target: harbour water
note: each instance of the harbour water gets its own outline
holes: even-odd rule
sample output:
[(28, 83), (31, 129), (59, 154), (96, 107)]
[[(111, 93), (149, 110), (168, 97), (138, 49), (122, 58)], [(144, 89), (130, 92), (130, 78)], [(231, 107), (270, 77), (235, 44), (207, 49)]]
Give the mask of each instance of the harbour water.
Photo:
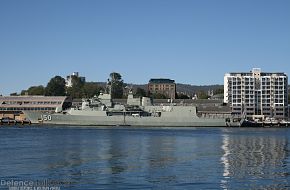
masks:
[(29, 183), (34, 187), (48, 187), (58, 189), (186, 189), (290, 189), (290, 183), (290, 128), (275, 129), (255, 128), (129, 128), (103, 128), (57, 127), (47, 126), (18, 128), (18, 127), (0, 127), (0, 177), (1, 182), (0, 189), (8, 189), (12, 187), (19, 187)]

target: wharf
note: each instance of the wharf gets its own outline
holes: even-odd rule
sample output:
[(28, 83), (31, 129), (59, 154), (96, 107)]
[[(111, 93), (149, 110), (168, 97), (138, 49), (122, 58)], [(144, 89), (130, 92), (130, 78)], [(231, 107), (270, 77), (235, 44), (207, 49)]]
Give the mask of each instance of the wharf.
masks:
[(254, 121), (246, 120), (242, 123), (242, 127), (260, 127), (269, 128), (286, 127), (290, 127), (290, 121), (283, 121), (285, 120), (279, 121)]
[(32, 123), (28, 120), (19, 120), (8, 118), (3, 118), (1, 119), (0, 120), (0, 125), (18, 125), (16, 124), (24, 125), (28, 125), (26, 124), (30, 125)]

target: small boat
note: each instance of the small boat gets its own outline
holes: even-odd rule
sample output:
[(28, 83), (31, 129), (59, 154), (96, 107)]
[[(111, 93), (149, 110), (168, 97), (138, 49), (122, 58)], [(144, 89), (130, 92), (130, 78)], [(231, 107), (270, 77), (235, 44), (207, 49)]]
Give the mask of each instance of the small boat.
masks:
[(290, 122), (288, 121), (282, 120), (280, 121), (274, 118), (266, 118), (266, 119), (262, 121), (258, 120), (249, 120), (245, 119), (241, 126), (244, 127), (262, 127), (266, 128), (273, 127), (288, 127), (290, 124)]

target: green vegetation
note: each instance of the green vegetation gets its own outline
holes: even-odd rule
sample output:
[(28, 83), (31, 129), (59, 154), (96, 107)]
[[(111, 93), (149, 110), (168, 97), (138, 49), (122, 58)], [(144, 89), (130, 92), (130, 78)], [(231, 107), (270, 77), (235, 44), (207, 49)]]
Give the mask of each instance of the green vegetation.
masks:
[[(46, 87), (42, 86), (43, 85), (37, 86), (33, 86), (27, 89), (28, 90), (23, 90), (21, 91), (21, 95), (36, 95), (57, 96), (69, 96), (73, 98), (81, 98), (85, 97), (87, 98), (95, 96), (93, 95), (98, 95), (101, 90), (103, 90), (104, 89), (95, 83), (91, 82), (83, 83), (78, 76), (72, 76), (72, 87), (68, 87), (68, 89), (65, 85), (65, 79), (59, 76), (54, 76), (56, 77), (51, 78)], [(15, 93), (12, 93), (11, 96), (16, 96), (19, 94)]]
[(92, 82), (83, 82), (79, 79), (81, 78), (76, 77), (75, 80), (73, 77), (72, 85), (73, 83), (72, 87), (68, 87), (67, 90), (66, 95), (71, 97), (74, 98), (90, 98), (94, 96), (99, 94), (101, 90), (102, 91), (105, 90), (96, 83)]
[(135, 91), (134, 96), (139, 97), (145, 97), (146, 95), (146, 91), (143, 89), (138, 87), (136, 90), (136, 93)]
[(123, 96), (124, 82), (123, 82), (121, 74), (114, 72), (110, 74), (110, 80), (108, 80), (108, 85), (111, 85), (111, 94), (112, 98), (122, 98)]
[(52, 78), (51, 78), (47, 85), (45, 89), (45, 95), (48, 96), (62, 96), (66, 95), (65, 83), (65, 79), (60, 76), (56, 76)]
[(190, 97), (188, 95), (184, 94), (177, 94), (176, 97), (176, 99), (190, 99)]
[(39, 86), (33, 86), (31, 87), (27, 90), (22, 90), (21, 95), (27, 95), (25, 94), (30, 95), (44, 95), (45, 93), (45, 87), (41, 85)]
[[(60, 76), (56, 76), (51, 78), (46, 87), (42, 86), (43, 85), (37, 86), (32, 86), (26, 90), (21, 91), (21, 95), (35, 95), (58, 96), (69, 96), (72, 98), (89, 98), (99, 94), (101, 90), (104, 91), (103, 84), (98, 84), (94, 82), (83, 82), (80, 77), (72, 76), (72, 87), (65, 87), (65, 79)], [(124, 94), (125, 86), (126, 85), (123, 81), (121, 74), (116, 72), (112, 72), (109, 76), (108, 83), (111, 87), (110, 91), (111, 91), (112, 98), (123, 98)], [(198, 99), (208, 99), (209, 97), (207, 93), (206, 94), (207, 89), (205, 89), (199, 86), (198, 90), (194, 90), (196, 93)], [(134, 92), (134, 96), (138, 97), (142, 97), (148, 95), (144, 89), (145, 85), (137, 88)], [(163, 94), (159, 93), (148, 94), (149, 96), (155, 99), (166, 99), (171, 98)], [(217, 85), (211, 88), (215, 89), (213, 92), (214, 95), (219, 94), (223, 94), (223, 89), (221, 85)], [(191, 98), (188, 95), (180, 93), (178, 95), (176, 92), (176, 99), (187, 99)], [(184, 91), (188, 90), (192, 86), (179, 84), (179, 88), (184, 86)], [(14, 93), (10, 94), (15, 96), (20, 94)], [(290, 95), (288, 100), (290, 103)]]
[(87, 82), (83, 85), (82, 89), (83, 95), (83, 97), (89, 98), (92, 97), (96, 95), (99, 95), (100, 91), (103, 91), (104, 89), (95, 83), (93, 82)]
[(165, 95), (160, 93), (154, 93), (150, 96), (154, 99), (167, 99), (169, 98)]
[(85, 83), (79, 78), (81, 77), (73, 76), (72, 77), (72, 87), (68, 87), (66, 91), (67, 95), (74, 98), (82, 98), (83, 94), (84, 94), (83, 92), (83, 88)]
[(213, 93), (215, 95), (219, 94), (223, 94), (224, 93), (224, 89), (222, 88), (217, 88), (219, 89), (215, 89)]
[[(69, 96), (74, 99), (75, 98), (89, 98), (99, 94), (100, 92), (104, 90), (103, 87), (99, 86), (97, 83), (93, 82), (83, 82), (80, 77), (74, 76), (72, 76), (72, 87), (66, 87), (65, 84), (66, 84), (65, 79), (59, 76), (54, 76), (56, 77), (51, 78), (46, 87), (42, 86), (43, 85), (37, 86), (32, 86), (27, 89), (28, 90), (23, 90), (21, 91), (21, 95), (36, 95), (57, 96)], [(119, 91), (118, 87), (123, 85), (123, 80), (121, 80), (121, 75), (117, 73), (115, 73), (113, 77), (113, 78), (117, 80), (113, 82), (116, 92), (120, 94), (120, 89)], [(11, 96), (16, 96), (20, 94), (14, 93), (11, 94)], [(119, 94), (115, 96), (119, 97)]]
[(14, 93), (10, 93), (10, 96), (19, 96), (19, 94), (15, 92)]
[(208, 99), (209, 98), (208, 94), (204, 91), (201, 91), (197, 92), (197, 98), (200, 99)]

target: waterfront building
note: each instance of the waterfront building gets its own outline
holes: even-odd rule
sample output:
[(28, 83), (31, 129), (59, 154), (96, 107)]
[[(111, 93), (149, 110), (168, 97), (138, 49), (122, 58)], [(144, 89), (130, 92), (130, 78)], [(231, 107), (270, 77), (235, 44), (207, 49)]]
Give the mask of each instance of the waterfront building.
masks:
[(72, 75), (67, 76), (66, 79), (66, 87), (72, 87), (73, 83), (73, 77), (76, 77), (81, 78), (79, 79), (83, 82), (87, 81), (85, 79), (85, 77), (79, 76), (79, 72), (73, 72)]
[(171, 99), (175, 99), (176, 89), (176, 85), (174, 80), (161, 78), (156, 78), (158, 79), (150, 79), (148, 85), (148, 92), (152, 94), (157, 93), (155, 94), (159, 93), (164, 95), (168, 98)]
[(224, 103), (228, 103), (231, 108), (233, 114), (241, 115), (245, 115), (250, 118), (257, 118), (272, 117), (282, 119), (288, 118), (288, 77), (285, 73), (279, 72), (268, 73), (266, 72), (261, 72), (261, 69), (255, 68), (250, 72), (226, 73), (224, 77)]
[(52, 112), (54, 112), (57, 108), (60, 109), (65, 109), (71, 106), (71, 99), (70, 99), (65, 96), (0, 96), (0, 118), (8, 117), (14, 119), (15, 119), (16, 116), (20, 116), (24, 117), (22, 111), (28, 110), (31, 111)]

